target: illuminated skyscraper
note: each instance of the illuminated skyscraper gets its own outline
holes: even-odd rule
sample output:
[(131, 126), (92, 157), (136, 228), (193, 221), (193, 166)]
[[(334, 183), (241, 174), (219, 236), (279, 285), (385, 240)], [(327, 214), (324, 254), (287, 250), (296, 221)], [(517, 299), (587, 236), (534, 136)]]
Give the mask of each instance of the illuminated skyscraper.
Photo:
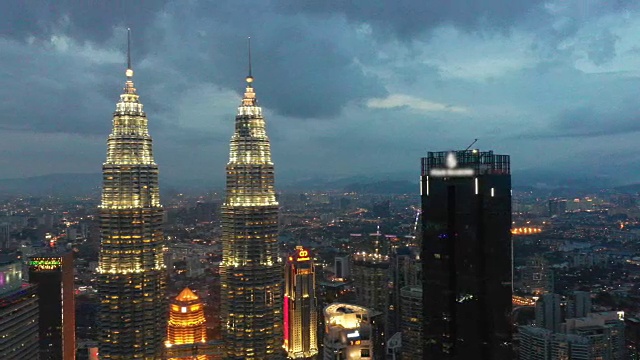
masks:
[(235, 120), (235, 131), (231, 139), (229, 162), (226, 167), (226, 198), (222, 208), (222, 227), (223, 259), (220, 267), (221, 277), (221, 318), (224, 338), (228, 359), (278, 359), (282, 353), (282, 266), (278, 258), (278, 204), (276, 200), (274, 186), (274, 167), (271, 159), (270, 144), (266, 132), (262, 110), (257, 104), (250, 70), (244, 95)]
[(163, 259), (163, 209), (160, 204), (158, 182), (158, 167), (154, 161), (152, 151), (152, 140), (148, 132), (147, 119), (132, 80), (133, 72), (129, 56), (125, 87), (113, 117), (113, 129), (107, 140), (108, 149), (106, 161), (103, 165), (103, 187), (100, 211), (100, 226), (101, 240), (98, 273), (98, 293), (101, 304), (99, 313), (100, 341), (99, 350), (101, 359), (158, 359), (161, 355), (166, 323), (165, 279), (166, 270)]
[(48, 252), (29, 259), (29, 282), (37, 285), (39, 316), (39, 326), (40, 360), (74, 360), (76, 351), (75, 340), (75, 311), (73, 254), (69, 252)]
[(285, 269), (284, 320), (284, 347), (290, 359), (314, 359), (318, 352), (317, 331), (317, 300), (315, 294), (315, 267), (310, 252), (301, 246), (297, 246), (295, 251), (288, 259)]
[(198, 297), (189, 288), (185, 288), (172, 302), (170, 306), (169, 320), (167, 328), (166, 355), (169, 360), (202, 360), (217, 359), (221, 358), (220, 351), (215, 351), (216, 349), (213, 344), (207, 343), (206, 328), (206, 323), (203, 304)]
[(497, 155), (491, 151), (464, 150), (448, 152), (429, 152), (427, 157), (422, 159), (421, 193), (422, 199), (422, 251), (423, 327), (423, 354), (426, 359), (455, 359), (502, 360), (511, 358), (511, 326), (509, 317), (512, 302), (511, 241), (511, 188), (510, 159), (508, 155)]

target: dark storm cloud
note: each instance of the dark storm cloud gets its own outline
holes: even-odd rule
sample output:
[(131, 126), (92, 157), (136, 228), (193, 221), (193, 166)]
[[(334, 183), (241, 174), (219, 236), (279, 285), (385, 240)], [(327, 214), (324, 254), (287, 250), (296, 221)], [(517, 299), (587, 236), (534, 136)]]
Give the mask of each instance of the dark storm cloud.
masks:
[(306, 1), (286, 0), (280, 0), (278, 3), (282, 11), (326, 14), (342, 14), (354, 22), (371, 24), (375, 31), (384, 34), (392, 34), (403, 40), (416, 35), (440, 25), (450, 24), (466, 30), (475, 30), (480, 28), (484, 30), (495, 29), (507, 29), (515, 24), (526, 15), (538, 10), (543, 0), (433, 0), (426, 1), (404, 0), (389, 1), (385, 0), (357, 0), (351, 1), (333, 0), (310, 0)]
[[(152, 67), (144, 79), (154, 83), (176, 80), (175, 87), (194, 83), (211, 82), (242, 94), (243, 79), (247, 72), (246, 36), (254, 36), (254, 65), (257, 89), (261, 103), (279, 114), (299, 118), (325, 118), (337, 116), (348, 102), (386, 95), (384, 87), (375, 76), (364, 73), (356, 62), (357, 58), (372, 53), (363, 46), (352, 47), (341, 38), (344, 29), (317, 31), (322, 25), (331, 25), (325, 21), (310, 22), (299, 16), (280, 16), (268, 2), (241, 1), (233, 2), (203, 1), (149, 1), (139, 2), (121, 1), (99, 2), (51, 1), (37, 4), (12, 1), (0, 4), (0, 35), (20, 41), (33, 37), (47, 41), (53, 36), (64, 35), (81, 45), (86, 41), (120, 51), (124, 46), (115, 43), (114, 35), (124, 36), (121, 31), (113, 33), (115, 29), (133, 26), (134, 68), (147, 59), (165, 66), (161, 69), (175, 74), (162, 74)], [(103, 82), (94, 83), (99, 94), (112, 99), (114, 86), (106, 73)], [(51, 93), (51, 101), (41, 102), (45, 114), (59, 112), (61, 94)], [(167, 103), (156, 96), (147, 100), (149, 107), (159, 111), (167, 111)], [(38, 128), (48, 121), (27, 117), (25, 127)], [(68, 131), (62, 118), (57, 125), (41, 128)], [(48, 77), (47, 67), (34, 71), (33, 76)], [(74, 125), (81, 133), (83, 123), (73, 120)], [(95, 76), (102, 76), (105, 72), (97, 69)], [(34, 127), (27, 124), (34, 120)]]
[[(164, 173), (178, 178), (223, 177), (235, 112), (247, 72), (246, 36), (253, 37), (253, 72), (259, 103), (264, 107), (280, 179), (291, 173), (320, 172), (324, 175), (375, 173), (382, 167), (394, 171), (415, 171), (418, 157), (426, 150), (463, 146), (479, 136), (490, 147), (513, 155), (528, 166), (549, 166), (534, 150), (533, 142), (545, 143), (545, 148), (572, 148), (562, 156), (586, 159), (580, 144), (584, 137), (594, 137), (591, 146), (599, 151), (610, 145), (597, 136), (639, 131), (632, 101), (620, 103), (620, 98), (638, 92), (626, 74), (611, 75), (628, 71), (627, 48), (638, 12), (628, 12), (635, 2), (598, 0), (435, 0), (354, 0), (294, 0), (38, 1), (7, 0), (0, 3), (0, 129), (17, 129), (21, 131), (0, 131), (0, 150), (19, 148), (1, 169), (5, 175), (17, 168), (24, 173), (50, 172), (59, 165), (70, 171), (96, 171), (105, 154), (104, 142), (111, 125), (111, 116), (124, 82), (125, 27), (132, 26), (135, 81), (150, 120), (156, 158)], [(372, 103), (392, 104), (394, 99), (408, 99), (416, 103), (388, 110), (369, 107)], [(516, 131), (545, 128), (529, 143), (512, 135)], [(37, 152), (39, 166), (18, 166), (34, 156)], [(459, 113), (438, 104), (447, 104), (467, 110)], [(51, 159), (70, 158), (62, 164)]]
[(163, 0), (141, 1), (119, 0), (102, 1), (54, 0), (29, 1), (19, 0), (3, 0), (0, 6), (0, 35), (18, 38), (24, 38), (29, 36), (40, 37), (47, 37), (62, 31), (73, 33), (76, 39), (100, 42), (106, 41), (112, 35), (112, 29), (117, 26), (127, 27), (131, 26), (146, 27), (156, 16), (157, 12), (161, 10), (167, 1)]
[(178, 69), (192, 81), (213, 83), (241, 94), (243, 90), (243, 80), (247, 73), (247, 35), (252, 37), (253, 65), (256, 91), (261, 104), (281, 115), (298, 118), (325, 118), (337, 116), (344, 106), (350, 102), (387, 94), (385, 88), (375, 75), (365, 74), (357, 62), (358, 57), (372, 56), (373, 52), (366, 44), (357, 44), (353, 38), (345, 37), (344, 24), (339, 21), (310, 20), (300, 16), (283, 17), (275, 12), (268, 3), (258, 3), (251, 1), (230, 2), (195, 2), (187, 4), (182, 2), (170, 3), (165, 10), (168, 15), (156, 22), (153, 31), (158, 39), (156, 46), (158, 56), (168, 63), (171, 68)]
[[(98, 92), (104, 86), (103, 81), (109, 83), (105, 73), (100, 73), (101, 68), (85, 64), (78, 64), (73, 57), (51, 55), (55, 51), (50, 48), (34, 47), (28, 55), (14, 45), (0, 42), (5, 45), (0, 53), (0, 63), (9, 64), (0, 74), (0, 79), (4, 85), (0, 89), (0, 111), (3, 115), (0, 119), (1, 129), (25, 130), (48, 133), (104, 134), (110, 128), (110, 122), (96, 122), (96, 112), (113, 112), (113, 104), (109, 104)], [(95, 72), (91, 78), (85, 76), (84, 72), (88, 67)]]

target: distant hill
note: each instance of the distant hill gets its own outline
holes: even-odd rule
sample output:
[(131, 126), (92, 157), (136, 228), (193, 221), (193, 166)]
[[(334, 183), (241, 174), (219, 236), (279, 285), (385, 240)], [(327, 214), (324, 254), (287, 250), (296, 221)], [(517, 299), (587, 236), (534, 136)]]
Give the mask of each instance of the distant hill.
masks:
[(614, 189), (620, 192), (624, 193), (635, 194), (640, 193), (640, 183), (635, 183), (637, 184), (631, 184), (615, 187)]
[[(390, 174), (381, 173), (373, 175), (367, 175), (336, 177), (308, 176), (289, 180), (277, 179), (276, 186), (279, 191), (339, 191), (378, 194), (419, 194), (419, 188), (417, 182), (409, 180), (416, 178), (415, 174), (396, 173)], [(87, 174), (67, 173), (69, 174), (56, 174), (14, 179), (0, 179), (0, 195), (30, 195), (34, 196), (51, 195), (66, 196), (99, 195), (101, 187), (101, 173)], [(574, 193), (578, 191), (592, 191), (605, 188), (614, 188), (610, 179), (598, 177), (561, 176), (562, 174), (527, 171), (515, 172), (512, 180), (513, 188), (517, 191), (527, 191), (540, 192), (552, 196), (565, 196), (565, 193)], [(198, 194), (214, 191), (224, 191), (224, 184), (215, 183), (210, 179), (194, 179), (188, 180), (172, 178), (160, 177), (161, 196), (180, 193)], [(640, 183), (615, 187), (616, 190), (627, 193), (640, 193)]]
[(418, 183), (413, 183), (409, 181), (399, 180), (385, 180), (381, 181), (365, 183), (358, 183), (350, 184), (344, 187), (344, 192), (351, 192), (373, 194), (419, 194), (420, 191)]
[(79, 195), (85, 195), (99, 192), (100, 188), (101, 174), (81, 174), (73, 173), (71, 174), (54, 174), (24, 178), (10, 179), (0, 179), (0, 194), (5, 195), (15, 195), (22, 194), (35, 196), (48, 195), (68, 196)]

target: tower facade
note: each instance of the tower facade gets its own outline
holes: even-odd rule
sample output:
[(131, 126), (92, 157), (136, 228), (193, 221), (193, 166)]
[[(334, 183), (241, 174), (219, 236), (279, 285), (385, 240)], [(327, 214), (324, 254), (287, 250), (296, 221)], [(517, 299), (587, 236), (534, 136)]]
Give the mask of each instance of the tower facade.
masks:
[(423, 294), (421, 286), (408, 286), (401, 289), (401, 321), (400, 330), (402, 334), (402, 354), (404, 359), (423, 359), (422, 336), (423, 302), (422, 303)]
[(421, 195), (422, 203), (422, 248), (423, 330), (424, 357), (431, 359), (466, 359), (499, 360), (512, 358), (510, 325), (512, 277), (511, 256), (511, 181), (509, 155), (495, 155), (492, 151), (463, 150), (447, 152), (429, 152), (427, 157), (422, 159)]
[(369, 309), (387, 314), (387, 310), (389, 301), (389, 268), (390, 264), (388, 256), (383, 256), (379, 254), (369, 254), (360, 252), (353, 255), (352, 272), (356, 296), (356, 303)]
[(166, 302), (165, 298), (166, 270), (163, 259), (163, 209), (160, 203), (158, 183), (158, 168), (152, 155), (152, 140), (148, 132), (147, 119), (132, 80), (133, 71), (129, 60), (126, 84), (113, 117), (113, 129), (107, 140), (107, 158), (103, 166), (103, 185), (100, 209), (100, 232), (101, 238), (98, 273), (98, 295), (100, 299), (100, 308), (98, 316), (100, 332), (99, 349), (101, 359), (156, 359), (161, 357), (166, 323)]
[(75, 342), (75, 310), (74, 289), (73, 254), (69, 252), (60, 253), (50, 252), (29, 258), (29, 282), (37, 285), (39, 321), (40, 358), (51, 360), (75, 360), (76, 347)]
[(284, 347), (290, 359), (314, 359), (318, 352), (317, 325), (317, 300), (315, 294), (315, 267), (310, 252), (301, 246), (297, 246), (295, 252), (288, 258), (285, 269), (285, 282), (283, 311), (284, 315)]
[(543, 295), (536, 301), (535, 308), (535, 326), (547, 329), (557, 333), (560, 329), (560, 325), (562, 322), (561, 297), (559, 294), (548, 293)]
[(222, 209), (222, 234), (223, 258), (220, 266), (221, 282), (221, 319), (226, 350), (228, 359), (278, 359), (282, 353), (282, 264), (278, 257), (278, 204), (276, 200), (274, 185), (274, 166), (271, 160), (270, 144), (266, 132), (262, 109), (257, 105), (255, 93), (252, 85), (253, 79), (249, 74), (245, 92), (235, 120), (235, 130), (230, 143), (230, 158), (226, 168), (226, 196)]

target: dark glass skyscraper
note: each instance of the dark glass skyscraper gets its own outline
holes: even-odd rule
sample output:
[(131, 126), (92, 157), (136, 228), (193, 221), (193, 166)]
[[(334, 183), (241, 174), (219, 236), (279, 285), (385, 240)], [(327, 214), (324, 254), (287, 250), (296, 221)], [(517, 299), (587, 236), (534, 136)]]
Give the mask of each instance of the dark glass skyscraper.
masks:
[(266, 132), (262, 110), (257, 104), (255, 93), (252, 86), (253, 78), (249, 74), (245, 92), (235, 120), (235, 131), (231, 139), (230, 150), (230, 159), (226, 167), (226, 197), (222, 209), (222, 234), (223, 257), (220, 269), (221, 277), (221, 316), (223, 335), (228, 359), (278, 359), (283, 354), (282, 315), (282, 265), (278, 257), (278, 204), (276, 200), (274, 185), (274, 166), (271, 160), (270, 144)]
[(29, 258), (29, 282), (37, 285), (39, 316), (39, 328), (40, 360), (74, 360), (76, 351), (75, 344), (75, 312), (73, 256), (72, 252), (58, 252), (52, 251)]
[(449, 152), (429, 152), (427, 157), (422, 159), (421, 193), (422, 203), (422, 225), (423, 239), (421, 260), (423, 268), (422, 280), (424, 309), (423, 330), (424, 357), (433, 360), (456, 359), (480, 359), (503, 360), (511, 358), (511, 339), (509, 319), (511, 308), (511, 189), (510, 160), (508, 155), (496, 155), (491, 151), (465, 150)]
[(100, 229), (101, 239), (97, 285), (100, 302), (99, 318), (100, 338), (100, 359), (158, 359), (162, 357), (163, 340), (166, 333), (167, 302), (165, 298), (166, 272), (163, 257), (163, 209), (160, 204), (158, 182), (158, 167), (153, 159), (152, 140), (148, 132), (148, 121), (132, 80), (133, 73), (130, 60), (126, 72), (127, 81), (113, 117), (113, 129), (107, 140), (107, 158), (103, 166), (103, 185), (100, 212)]

